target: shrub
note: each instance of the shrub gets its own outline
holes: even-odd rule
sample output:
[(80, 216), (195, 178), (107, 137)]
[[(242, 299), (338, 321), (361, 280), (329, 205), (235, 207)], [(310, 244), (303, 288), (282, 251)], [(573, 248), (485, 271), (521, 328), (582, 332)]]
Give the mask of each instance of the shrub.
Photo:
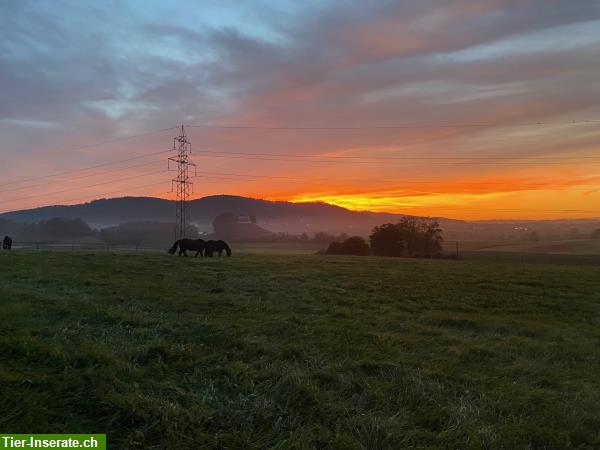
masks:
[(371, 254), (371, 250), (369, 246), (365, 240), (361, 237), (357, 236), (354, 236), (347, 239), (342, 242), (331, 242), (327, 249), (325, 253), (328, 254), (345, 255), (349, 255), (366, 256)]

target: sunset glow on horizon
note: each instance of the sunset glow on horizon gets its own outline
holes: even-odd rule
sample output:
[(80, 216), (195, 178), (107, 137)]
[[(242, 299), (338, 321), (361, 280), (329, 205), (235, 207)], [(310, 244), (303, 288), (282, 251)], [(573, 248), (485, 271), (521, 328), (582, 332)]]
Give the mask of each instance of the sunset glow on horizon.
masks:
[[(0, 212), (57, 204), (76, 204), (103, 197), (150, 196), (173, 199), (167, 161), (178, 124), (185, 124), (197, 169), (194, 198), (223, 194), (296, 202), (324, 202), (350, 209), (473, 220), (585, 218), (600, 218), (600, 8), (596, 2), (559, 2), (550, 7), (540, 0), (521, 2), (461, 0), (434, 6), (428, 2), (355, 4), (351, 9), (336, 1), (262, 3), (210, 2), (174, 9), (160, 2), (118, 4), (18, 1), (10, 15), (0, 15), (0, 134), (0, 166), (5, 168), (0, 183)], [(81, 28), (85, 17), (100, 17)]]

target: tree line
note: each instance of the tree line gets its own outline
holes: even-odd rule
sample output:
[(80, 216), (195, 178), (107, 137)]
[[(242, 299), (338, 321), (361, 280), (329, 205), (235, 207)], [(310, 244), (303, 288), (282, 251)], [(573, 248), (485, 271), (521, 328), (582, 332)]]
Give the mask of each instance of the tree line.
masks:
[[(322, 253), (338, 254), (394, 256), (436, 257), (441, 254), (442, 232), (436, 221), (413, 218), (404, 218), (397, 223), (390, 223), (377, 226), (366, 240), (358, 236), (349, 236), (344, 233), (336, 235), (325, 232), (294, 234), (282, 232), (274, 233), (260, 228), (255, 223), (243, 224), (246, 232), (234, 237), (233, 241), (318, 243), (328, 248)], [(81, 219), (63, 218), (54, 218), (33, 223), (18, 223), (0, 217), (0, 237), (7, 235), (20, 242), (47, 242), (51, 243), (81, 241), (95, 241), (118, 245), (156, 246), (172, 240), (174, 223), (151, 221), (126, 223), (101, 229), (95, 229)], [(600, 229), (596, 229), (589, 234), (578, 236), (580, 238), (600, 239)], [(192, 224), (187, 232), (190, 238), (200, 237), (200, 231)], [(226, 235), (222, 227), (216, 222), (215, 235)], [(539, 240), (539, 236), (532, 231), (528, 239)]]
[(366, 256), (366, 255), (399, 257), (403, 256), (433, 258), (441, 256), (442, 251), (443, 233), (437, 221), (433, 220), (421, 220), (414, 218), (403, 218), (397, 223), (389, 223), (377, 226), (373, 230), (369, 237), (369, 242), (359, 236), (353, 236), (341, 242), (331, 242), (324, 253), (329, 254)]
[[(15, 241), (26, 242), (43, 242), (52, 243), (85, 241), (90, 242), (94, 241), (117, 245), (163, 245), (172, 239), (174, 224), (161, 222), (135, 222), (122, 224), (101, 229), (94, 229), (81, 219), (63, 218), (54, 218), (34, 223), (17, 223), (0, 218), (0, 234), (11, 236)], [(191, 226), (188, 231), (188, 237), (199, 237), (197, 227)]]

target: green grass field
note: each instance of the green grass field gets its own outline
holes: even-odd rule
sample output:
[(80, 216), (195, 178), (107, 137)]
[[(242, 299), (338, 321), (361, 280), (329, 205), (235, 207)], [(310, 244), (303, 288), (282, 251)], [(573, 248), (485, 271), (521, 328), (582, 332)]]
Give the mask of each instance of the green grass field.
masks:
[(297, 449), (328, 448), (351, 449), (600, 449), (600, 268), (591, 266), (533, 265), (375, 258), (237, 254), (229, 259), (178, 258), (163, 254), (2, 252), (0, 260), (0, 431), (14, 433), (107, 433), (109, 449)]

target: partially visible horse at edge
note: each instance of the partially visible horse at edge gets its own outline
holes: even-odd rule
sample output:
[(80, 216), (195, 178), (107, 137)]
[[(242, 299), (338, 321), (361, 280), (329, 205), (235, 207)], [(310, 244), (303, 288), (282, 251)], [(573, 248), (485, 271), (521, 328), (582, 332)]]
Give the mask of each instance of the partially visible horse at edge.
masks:
[(7, 236), (5, 236), (2, 242), (2, 249), (5, 250), (11, 250), (13, 241), (11, 237)]
[(202, 253), (205, 249), (206, 243), (203, 239), (182, 239), (176, 241), (173, 245), (168, 251), (169, 254), (175, 254), (179, 246), (179, 256), (187, 256), (187, 250), (196, 251), (195, 258), (200, 254), (202, 257)]
[(219, 256), (222, 256), (222, 252), (225, 251), (228, 257), (230, 257), (232, 253), (231, 249), (225, 241), (221, 240), (214, 241), (210, 240), (205, 243), (204, 256), (208, 257), (212, 257), (214, 252), (218, 252)]

